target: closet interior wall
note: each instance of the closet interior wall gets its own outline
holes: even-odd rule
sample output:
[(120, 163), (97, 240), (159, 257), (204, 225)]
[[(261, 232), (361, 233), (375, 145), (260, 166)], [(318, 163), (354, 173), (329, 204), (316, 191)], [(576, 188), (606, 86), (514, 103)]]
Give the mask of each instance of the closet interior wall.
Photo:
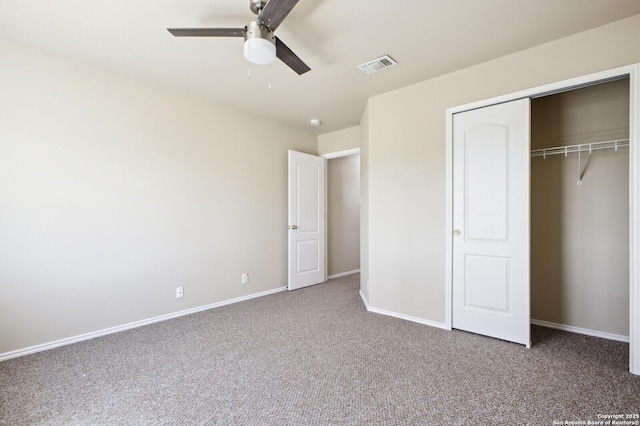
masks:
[[(625, 147), (617, 150), (608, 149), (581, 154), (582, 171), (578, 172), (578, 153), (531, 158), (531, 321), (542, 321), (559, 326), (572, 327), (618, 337), (629, 337), (629, 148)], [(537, 149), (629, 138), (629, 79), (624, 79), (531, 100), (531, 149)], [(577, 184), (581, 174), (582, 184)]]

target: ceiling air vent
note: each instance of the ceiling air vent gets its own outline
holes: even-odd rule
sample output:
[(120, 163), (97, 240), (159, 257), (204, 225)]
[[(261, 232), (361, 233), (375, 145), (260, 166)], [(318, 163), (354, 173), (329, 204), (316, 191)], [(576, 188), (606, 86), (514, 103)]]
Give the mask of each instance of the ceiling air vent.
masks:
[(395, 65), (398, 63), (388, 55), (383, 56), (375, 59), (357, 66), (357, 68), (364, 72), (366, 74), (370, 74)]

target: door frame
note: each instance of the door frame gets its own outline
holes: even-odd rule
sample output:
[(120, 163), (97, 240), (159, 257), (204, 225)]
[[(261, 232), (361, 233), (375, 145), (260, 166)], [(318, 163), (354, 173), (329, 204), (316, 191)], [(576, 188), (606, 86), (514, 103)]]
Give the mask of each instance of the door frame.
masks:
[(331, 159), (349, 156), (354, 155), (359, 155), (361, 150), (359, 149), (361, 148), (354, 148), (350, 149), (327, 153), (319, 155), (319, 156), (324, 158), (328, 160)]
[(524, 98), (535, 98), (576, 89), (628, 77), (630, 86), (629, 149), (629, 267), (630, 286), (629, 291), (630, 328), (629, 333), (629, 372), (640, 376), (640, 262), (638, 258), (640, 253), (640, 103), (640, 63), (634, 64), (557, 82), (447, 109), (446, 114), (446, 215), (445, 238), (446, 243), (445, 286), (445, 329), (452, 330), (452, 283), (453, 259), (453, 114)]

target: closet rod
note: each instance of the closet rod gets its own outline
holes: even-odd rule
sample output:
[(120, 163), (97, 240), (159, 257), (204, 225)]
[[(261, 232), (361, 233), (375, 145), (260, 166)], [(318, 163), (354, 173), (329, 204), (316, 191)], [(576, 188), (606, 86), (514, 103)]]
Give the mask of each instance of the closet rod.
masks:
[(590, 143), (585, 144), (571, 145), (540, 149), (532, 150), (531, 153), (531, 157), (541, 157), (546, 158), (546, 156), (551, 155), (563, 154), (566, 156), (570, 153), (588, 151), (590, 154), (593, 150), (608, 149), (614, 149), (616, 150), (621, 147), (625, 147), (629, 146), (629, 139), (618, 139), (609, 141)]

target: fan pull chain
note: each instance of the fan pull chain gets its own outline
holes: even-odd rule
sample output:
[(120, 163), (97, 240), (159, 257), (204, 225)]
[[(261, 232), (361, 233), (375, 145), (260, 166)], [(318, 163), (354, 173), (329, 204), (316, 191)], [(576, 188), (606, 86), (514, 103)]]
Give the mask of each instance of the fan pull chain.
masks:
[(272, 67), (270, 63), (269, 68), (269, 77), (268, 86), (268, 90), (271, 90), (271, 71)]

